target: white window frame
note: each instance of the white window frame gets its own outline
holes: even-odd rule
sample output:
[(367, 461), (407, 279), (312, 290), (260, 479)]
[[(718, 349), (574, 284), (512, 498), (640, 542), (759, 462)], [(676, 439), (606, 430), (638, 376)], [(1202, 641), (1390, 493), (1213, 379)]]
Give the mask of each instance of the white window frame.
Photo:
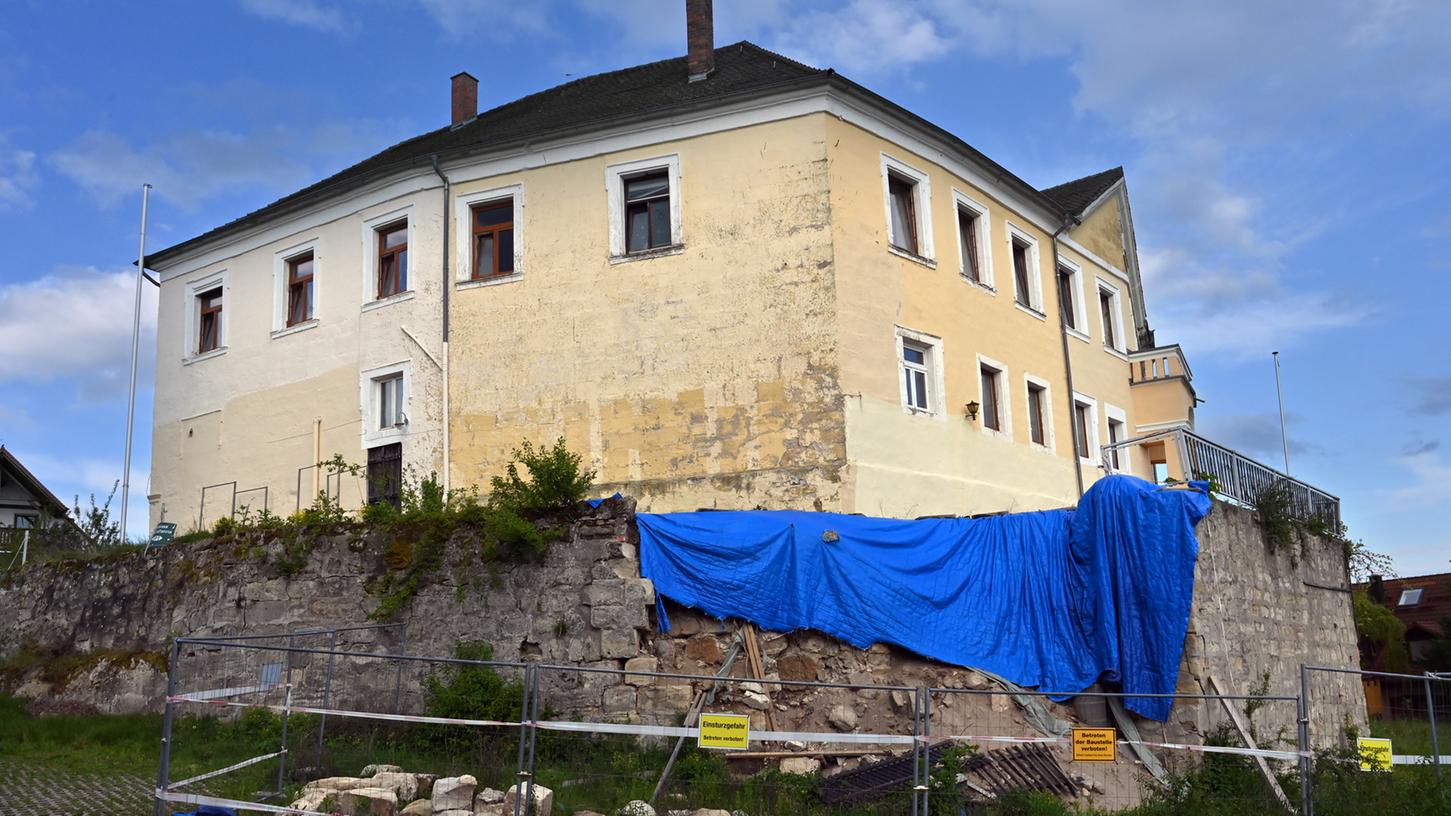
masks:
[[(978, 399), (980, 414), (978, 422), (980, 428), (985, 435), (1011, 440), (1013, 428), (1012, 393), (1010, 372), (1007, 365), (999, 361), (978, 353), (976, 357), (976, 364), (973, 373), (978, 385)], [(1001, 430), (994, 430), (987, 425), (985, 411), (987, 407), (981, 387), (981, 373), (984, 366), (994, 368), (998, 373), (995, 378), (1001, 423)]]
[[(1121, 429), (1121, 437), (1118, 442), (1128, 441), (1128, 428), (1127, 415), (1125, 410), (1109, 403), (1105, 402), (1102, 405), (1102, 412), (1104, 416), (1104, 434), (1103, 438), (1107, 444), (1113, 444), (1113, 439), (1110, 430), (1111, 423), (1118, 422)], [(1124, 473), (1129, 472), (1127, 454), (1128, 448), (1119, 448), (1118, 453), (1118, 467), (1110, 467), (1108, 463), (1104, 462), (1105, 468), (1114, 473)]]
[[(905, 413), (930, 416), (940, 420), (945, 419), (945, 386), (943, 341), (940, 337), (900, 326), (895, 326), (895, 370), (899, 387), (900, 403)], [(928, 349), (926, 366), (928, 370), (928, 410), (923, 410), (909, 404), (903, 369), (905, 365), (904, 342), (910, 342)]]
[[(679, 153), (609, 165), (605, 169), (605, 179), (609, 225), (609, 252), (611, 264), (680, 253), (684, 248), (680, 160)], [(627, 253), (626, 242), (624, 188), (626, 177), (657, 170), (666, 170), (669, 184), (671, 225), (671, 241), (668, 246), (635, 253)]]
[[(1024, 373), (1024, 394), (1025, 416), (1028, 422), (1027, 429), (1027, 441), (1031, 447), (1050, 452), (1056, 451), (1056, 440), (1053, 421), (1053, 412), (1052, 389), (1048, 381), (1033, 375)], [(1029, 388), (1034, 386), (1043, 390), (1042, 402), (1044, 435), (1044, 442), (1040, 445), (1031, 439), (1031, 403), (1029, 399)]]
[[(1038, 241), (1028, 232), (1005, 220), (1006, 243), (1009, 262), (1009, 269), (1013, 282), (1013, 302), (1019, 309), (1040, 319), (1046, 320), (1046, 314), (1043, 309), (1042, 274)], [(1018, 299), (1016, 273), (1013, 263), (1013, 245), (1015, 240), (1020, 240), (1026, 244), (1029, 282), (1028, 305), (1024, 306)]]
[[(456, 285), (459, 289), (489, 286), (519, 281), (524, 275), (524, 245), (523, 240), (524, 226), (524, 185), (520, 183), (459, 195), (455, 199), (455, 216), (457, 264)], [(482, 280), (473, 280), (473, 223), (472, 208), (479, 204), (501, 200), (510, 197), (513, 203), (513, 223), (514, 269), (512, 273)]]
[(1406, 607), (1414, 607), (1420, 605), (1424, 595), (1424, 587), (1412, 587), (1403, 589), (1397, 601), (1397, 608)]
[[(894, 254), (926, 265), (932, 268), (936, 267), (936, 254), (932, 228), (930, 175), (882, 152), (880, 165), (885, 221), (888, 239), (887, 249)], [(892, 226), (891, 199), (889, 177), (894, 173), (912, 182), (914, 211), (917, 223), (918, 250), (916, 254), (898, 247)]]
[[(363, 288), (362, 297), (363, 311), (415, 297), (417, 279), (414, 273), (417, 262), (416, 231), (412, 203), (366, 219), (362, 223)], [(409, 261), (407, 288), (399, 293), (382, 298), (377, 298), (378, 280), (378, 229), (401, 220), (406, 220)]]
[[(1085, 446), (1088, 456), (1079, 458), (1079, 462), (1094, 465), (1100, 464), (1100, 449), (1099, 412), (1098, 403), (1096, 399), (1075, 391), (1073, 396), (1075, 405), (1075, 415), (1070, 418), (1076, 439), (1077, 420), (1076, 415), (1076, 406), (1082, 405), (1090, 409), (1086, 428), (1089, 437), (1085, 442)], [(1077, 456), (1076, 442), (1073, 453)]]
[[(228, 270), (223, 268), (186, 282), (184, 306), (186, 310), (183, 343), (183, 362), (187, 364), (223, 355), (228, 350), (229, 330), (232, 307)], [(197, 300), (199, 295), (221, 286), (223, 301), (217, 348), (204, 353), (197, 353), (200, 312)]]
[[(1073, 336), (1084, 342), (1091, 342), (1090, 335), (1087, 330), (1088, 323), (1083, 282), (1085, 276), (1081, 265), (1060, 255), (1058, 264), (1069, 272), (1071, 290), (1074, 298), (1073, 311), (1075, 327), (1065, 327), (1069, 335)], [(1057, 293), (1055, 269), (1054, 290), (1055, 298)]]
[[(273, 259), (274, 293), (274, 304), (271, 337), (276, 338), (294, 334), (315, 327), (319, 320), (321, 252), (319, 238), (313, 238), (306, 241), (291, 245), (274, 253)], [(308, 252), (313, 254), (312, 314), (309, 319), (293, 326), (287, 326), (289, 285), (289, 261)]]
[(996, 289), (992, 263), (992, 255), (991, 222), (988, 207), (954, 187), (952, 189), (954, 204), (954, 227), (960, 256), (963, 244), (961, 225), (957, 210), (967, 209), (976, 216), (977, 246), (980, 255), (979, 264), (981, 279), (973, 282), (967, 275), (967, 257), (960, 258), (959, 273), (963, 280), (995, 295)]
[[(363, 441), (365, 449), (402, 440), (410, 434), (415, 420), (411, 412), (413, 385), (410, 360), (391, 364), (366, 370), (360, 373), (360, 413), (364, 426)], [(380, 381), (399, 374), (403, 377), (403, 413), (406, 423), (401, 427), (379, 428), (380, 414)]]
[[(1119, 356), (1127, 357), (1127, 340), (1123, 331), (1122, 308), (1122, 296), (1118, 287), (1095, 276), (1096, 286), (1095, 293), (1096, 297), (1095, 306), (1100, 315), (1099, 320), (1105, 349)], [(1108, 327), (1104, 325), (1101, 308), (1099, 308), (1098, 298), (1103, 293), (1110, 294), (1111, 304), (1111, 316), (1112, 334), (1116, 342), (1111, 345), (1106, 342), (1109, 336)]]

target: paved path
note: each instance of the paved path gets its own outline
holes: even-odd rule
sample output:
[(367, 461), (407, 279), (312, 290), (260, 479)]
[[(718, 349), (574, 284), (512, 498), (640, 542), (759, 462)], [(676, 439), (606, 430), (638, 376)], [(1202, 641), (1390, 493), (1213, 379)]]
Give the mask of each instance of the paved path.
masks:
[(0, 761), (0, 816), (148, 816), (152, 814), (151, 794), (155, 781), (140, 774), (76, 774), (37, 764)]

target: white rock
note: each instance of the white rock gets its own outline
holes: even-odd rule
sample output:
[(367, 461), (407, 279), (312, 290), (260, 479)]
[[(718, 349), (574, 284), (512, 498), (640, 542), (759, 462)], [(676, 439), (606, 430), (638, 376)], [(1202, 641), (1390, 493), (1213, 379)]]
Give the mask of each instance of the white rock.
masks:
[(814, 757), (789, 757), (781, 759), (779, 766), (781, 773), (800, 775), (809, 775), (819, 772), (821, 768), (821, 761)]
[(745, 691), (742, 696), (743, 700), (747, 707), (755, 710), (762, 711), (766, 710), (770, 706), (770, 701), (764, 694), (750, 691)]
[(291, 803), (289, 807), (295, 810), (318, 812), (322, 803), (332, 792), (321, 788), (305, 788), (297, 799)]
[(843, 704), (833, 707), (828, 716), (828, 722), (839, 731), (846, 732), (852, 731), (857, 726), (857, 714), (851, 706)]
[(337, 794), (337, 803), (340, 809), (351, 816), (395, 816), (397, 809), (397, 796), (392, 790), (382, 788), (364, 787)]
[(410, 804), (400, 811), (400, 816), (434, 816), (434, 812), (431, 800), (425, 799), (421, 799)]
[(617, 816), (656, 816), (656, 811), (652, 806), (641, 800), (634, 800), (621, 807), (617, 812)]
[(454, 809), (468, 811), (472, 810), (477, 781), (475, 777), (466, 774), (458, 777), (449, 777), (437, 779), (433, 785), (431, 798), (435, 813)]
[[(553, 794), (552, 790), (537, 784), (533, 784), (533, 799), (536, 816), (551, 816), (553, 801)], [(503, 801), (505, 814), (513, 814), (515, 801), (522, 798), (523, 794), (520, 789), (520, 785), (515, 784), (507, 792)], [(521, 812), (525, 809), (521, 808)]]
[(489, 804), (502, 803), (505, 798), (505, 792), (487, 787), (484, 787), (478, 790), (475, 800), (476, 804)]
[(360, 775), (365, 778), (371, 777), (380, 773), (400, 773), (404, 770), (399, 766), (388, 764), (371, 764), (364, 767)]
[(403, 803), (411, 802), (418, 797), (419, 781), (415, 774), (389, 771), (383, 771), (374, 775), (368, 782), (369, 786), (390, 789), (394, 791), (398, 802)]
[(369, 783), (367, 779), (352, 777), (329, 777), (311, 781), (304, 786), (304, 790), (318, 789), (337, 792), (363, 787)]

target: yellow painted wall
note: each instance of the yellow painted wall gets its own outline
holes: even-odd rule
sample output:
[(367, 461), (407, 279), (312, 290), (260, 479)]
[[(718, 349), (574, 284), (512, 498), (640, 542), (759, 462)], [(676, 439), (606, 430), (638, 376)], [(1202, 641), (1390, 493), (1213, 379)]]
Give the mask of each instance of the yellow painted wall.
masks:
[[(451, 340), (452, 470), (455, 484), (487, 483), (522, 438), (544, 443), (561, 435), (595, 467), (604, 491), (618, 487), (640, 498), (640, 509), (672, 512), (705, 506), (839, 508), (839, 475), (845, 456), (834, 327), (835, 303), (823, 115), (814, 115), (456, 184), (457, 195), (519, 183), (524, 187), (523, 276), (517, 282), (458, 290), (453, 297)], [(611, 264), (609, 257), (606, 165), (678, 154), (684, 250), (678, 254)]]
[(1094, 254), (1122, 270), (1129, 268), (1124, 255), (1121, 212), (1116, 200), (1112, 199), (1103, 203), (1085, 217), (1081, 223), (1070, 230), (1069, 236)]
[[(865, 513), (904, 516), (945, 513), (957, 514), (1063, 506), (1076, 501), (1070, 408), (1051, 268), (1051, 235), (944, 168), (853, 125), (833, 119), (828, 126), (841, 359), (841, 388), (846, 397), (849, 509)], [(930, 176), (936, 268), (889, 251), (881, 170), (883, 152)], [(942, 417), (908, 413), (902, 406), (895, 335), (897, 325), (942, 338), (946, 396)], [(1098, 328), (1096, 301), (1090, 302), (1090, 339), (1070, 338), (1076, 391), (1131, 412), (1124, 356), (1104, 350)], [(989, 207), (995, 293), (961, 279), (953, 187)], [(1015, 306), (1007, 221), (1037, 238), (1046, 316), (1035, 316)], [(1009, 433), (990, 432), (962, 415), (964, 403), (981, 400), (978, 353), (1007, 366)], [(1025, 373), (1049, 382), (1052, 449), (1029, 443)], [(1102, 474), (1098, 466), (1084, 465), (1085, 486)], [(1106, 417), (1099, 408), (1099, 437), (1106, 439)], [(1069, 252), (1091, 276), (1096, 268)], [(1128, 287), (1120, 283), (1126, 311)]]

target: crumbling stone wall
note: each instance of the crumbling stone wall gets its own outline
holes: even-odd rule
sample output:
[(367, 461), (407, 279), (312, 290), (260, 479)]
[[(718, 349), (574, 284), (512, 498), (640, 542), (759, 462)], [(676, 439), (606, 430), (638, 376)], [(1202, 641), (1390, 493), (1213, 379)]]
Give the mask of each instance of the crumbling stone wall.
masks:
[[(632, 499), (609, 501), (579, 519), (538, 563), (482, 565), (469, 535), (456, 535), (437, 573), (398, 614), (408, 631), (347, 632), (338, 644), (348, 651), (448, 655), (460, 641), (486, 640), (500, 660), (544, 661), (588, 668), (712, 675), (721, 669), (738, 627), (675, 608), (669, 634), (656, 631), (653, 587), (640, 576)], [(171, 635), (255, 634), (363, 622), (379, 600), (367, 590), (382, 573), (382, 541), (339, 535), (318, 541), (302, 571), (290, 577), (235, 542), (197, 542), (109, 560), (36, 566), (0, 588), (0, 657), (36, 648), (66, 653), (163, 651)], [(1300, 662), (1355, 666), (1355, 639), (1342, 558), (1335, 544), (1308, 538), (1294, 553), (1269, 547), (1251, 512), (1219, 504), (1199, 528), (1200, 554), (1193, 613), (1179, 685), (1183, 693), (1207, 693), (1212, 676), (1227, 694), (1249, 694), (1269, 672), (1271, 694), (1297, 694)], [(984, 676), (881, 645), (862, 651), (813, 632), (759, 633), (766, 679), (964, 689), (963, 694), (934, 694), (932, 733), (1033, 736), (1024, 714)], [(766, 726), (766, 711), (781, 729), (911, 734), (911, 698), (905, 691), (774, 687), (768, 684), (731, 685), (712, 707), (749, 713), (758, 729)], [(547, 705), (558, 712), (589, 719), (676, 725), (706, 683), (577, 671), (548, 671), (540, 678)], [(64, 688), (50, 688), (33, 675), (17, 678), (20, 692), (56, 705), (111, 712), (159, 709), (165, 679), (143, 660), (121, 665), (100, 661), (69, 678)], [(422, 710), (422, 677), (439, 666), (380, 667), (375, 658), (358, 657), (335, 666), (334, 705), (377, 706), (398, 686), (401, 709)], [(1192, 742), (1228, 720), (1218, 703), (1184, 703), (1166, 724), (1140, 723), (1147, 738)], [(1317, 742), (1332, 738), (1345, 721), (1364, 722), (1363, 696), (1352, 680), (1332, 695), (1319, 689), (1313, 713)], [(1294, 733), (1294, 704), (1262, 706), (1253, 719), (1263, 740)], [(316, 689), (322, 675), (319, 661), (303, 659), (295, 667), (300, 690)], [(183, 659), (202, 666), (221, 658), (193, 646)], [(1054, 705), (1053, 715), (1071, 720), (1071, 706)], [(732, 673), (744, 679), (747, 661), (741, 654)]]

